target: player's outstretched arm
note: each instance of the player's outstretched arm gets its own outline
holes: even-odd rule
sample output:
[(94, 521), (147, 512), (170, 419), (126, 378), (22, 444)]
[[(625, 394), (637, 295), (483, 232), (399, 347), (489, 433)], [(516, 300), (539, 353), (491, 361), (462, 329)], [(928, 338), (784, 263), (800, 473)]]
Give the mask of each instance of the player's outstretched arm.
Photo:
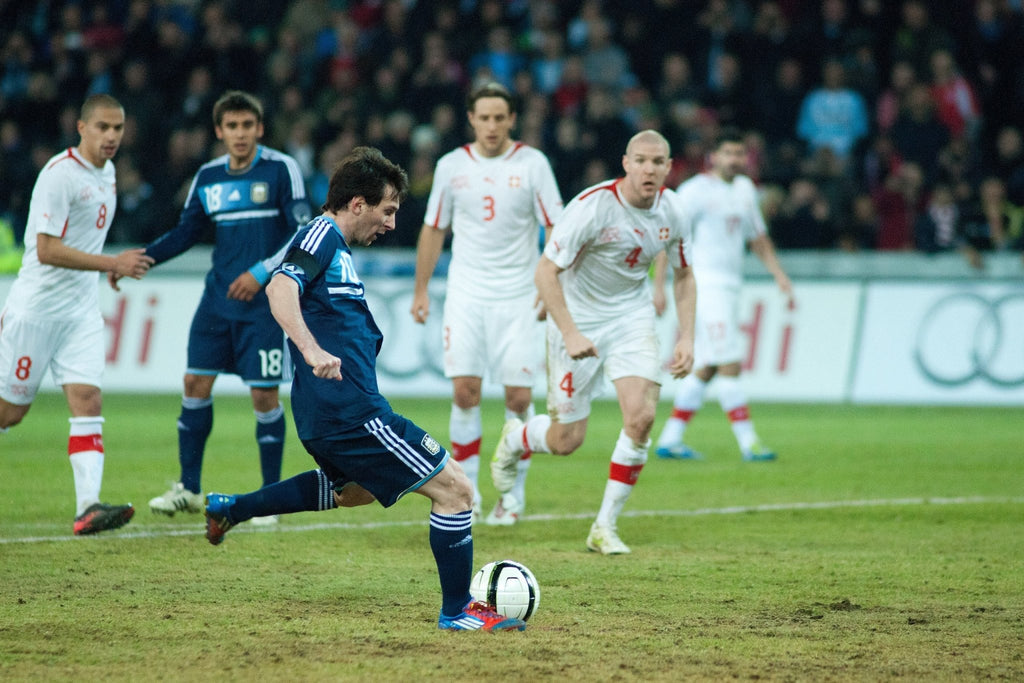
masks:
[(446, 236), (448, 231), (435, 228), (424, 222), (417, 243), (413, 301), (410, 312), (415, 322), (425, 324), (430, 312), (429, 282), (439, 260)]
[(767, 234), (763, 234), (750, 241), (750, 248), (758, 257), (773, 276), (781, 292), (793, 303), (793, 291), (791, 281), (782, 267), (771, 239)]
[(153, 263), (153, 259), (145, 255), (144, 249), (128, 249), (114, 256), (87, 253), (66, 245), (59, 237), (41, 233), (37, 235), (37, 254), (41, 264), (76, 270), (85, 270), (116, 273), (120, 277), (130, 277), (137, 279), (143, 277)]
[(672, 376), (678, 379), (683, 377), (692, 371), (694, 360), (695, 310), (697, 292), (695, 279), (691, 267), (674, 269), (673, 292), (677, 316), (678, 332), (678, 339), (673, 352), (673, 357), (669, 367)]
[(665, 293), (665, 284), (668, 266), (668, 259), (667, 254), (663, 251), (659, 251), (654, 260), (653, 268), (652, 299), (656, 314), (658, 317), (662, 316), (667, 308), (667, 299)]
[(272, 314), (282, 329), (302, 354), (306, 363), (313, 368), (313, 374), (320, 378), (341, 380), (341, 359), (322, 349), (308, 328), (302, 316), (299, 298), (299, 285), (288, 276), (280, 273), (274, 276), (266, 288)]
[(535, 283), (548, 315), (561, 332), (567, 353), (574, 359), (598, 356), (598, 350), (592, 341), (580, 332), (568, 309), (559, 277), (562, 269), (546, 256), (542, 254), (535, 272)]

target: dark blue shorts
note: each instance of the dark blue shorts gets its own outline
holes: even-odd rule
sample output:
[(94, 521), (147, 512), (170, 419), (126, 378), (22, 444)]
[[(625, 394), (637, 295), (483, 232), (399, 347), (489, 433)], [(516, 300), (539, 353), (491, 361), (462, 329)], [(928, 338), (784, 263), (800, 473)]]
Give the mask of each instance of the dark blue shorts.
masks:
[(187, 354), (188, 373), (206, 375), (225, 373), (238, 375), (247, 385), (259, 387), (269, 387), (276, 386), (291, 379), (291, 361), (283, 332), (270, 313), (255, 320), (234, 320), (226, 318), (217, 311), (208, 295), (204, 293), (191, 324)]
[(362, 430), (331, 438), (303, 440), (303, 445), (337, 488), (342, 483), (355, 482), (367, 489), (385, 507), (389, 507), (405, 494), (416, 490), (443, 469), (449, 457), (448, 452), (426, 432), (408, 419), (394, 413), (388, 413), (367, 422)]

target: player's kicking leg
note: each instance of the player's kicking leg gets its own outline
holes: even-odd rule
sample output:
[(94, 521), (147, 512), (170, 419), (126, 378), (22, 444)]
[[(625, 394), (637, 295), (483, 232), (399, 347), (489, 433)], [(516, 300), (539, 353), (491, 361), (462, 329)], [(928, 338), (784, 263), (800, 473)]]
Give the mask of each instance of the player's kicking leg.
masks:
[(210, 493), (205, 498), (206, 537), (211, 544), (218, 545), (222, 542), (227, 531), (239, 524), (257, 517), (306, 511), (320, 511), (336, 508), (339, 504), (347, 506), (372, 502), (372, 495), (364, 502), (350, 502), (358, 498), (354, 490), (348, 494), (349, 501), (335, 493), (335, 485), (323, 471), (318, 469), (305, 472), (288, 479), (246, 494), (231, 495), (220, 493)]

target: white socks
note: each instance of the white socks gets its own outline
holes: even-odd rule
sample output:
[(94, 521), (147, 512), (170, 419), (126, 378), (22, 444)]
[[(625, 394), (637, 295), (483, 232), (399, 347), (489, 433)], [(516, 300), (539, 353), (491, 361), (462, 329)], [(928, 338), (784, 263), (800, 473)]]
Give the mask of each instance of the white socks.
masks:
[(617, 519), (629, 497), (647, 460), (649, 443), (637, 444), (622, 430), (618, 438), (611, 459), (609, 475), (601, 507), (597, 516), (596, 524), (603, 527), (616, 528)]
[(449, 427), (449, 434), (452, 445), (452, 454), (473, 484), (474, 490), (474, 505), (481, 503), (481, 496), (478, 486), (479, 459), (482, 431), (480, 406), (464, 409), (452, 404)]
[(104, 462), (104, 452), (102, 440), (102, 425), (105, 420), (101, 417), (69, 417), (70, 431), (68, 446), (69, 460), (73, 469), (76, 497), (76, 517), (82, 514), (91, 505), (98, 502), (102, 481)]
[(679, 382), (673, 403), (673, 412), (666, 422), (659, 437), (658, 445), (668, 447), (682, 443), (686, 427), (693, 415), (702, 405), (707, 385), (692, 372)]
[(719, 395), (719, 401), (730, 422), (735, 437), (740, 449), (744, 453), (748, 452), (758, 439), (749, 415), (748, 400), (738, 377), (720, 376), (716, 378)]

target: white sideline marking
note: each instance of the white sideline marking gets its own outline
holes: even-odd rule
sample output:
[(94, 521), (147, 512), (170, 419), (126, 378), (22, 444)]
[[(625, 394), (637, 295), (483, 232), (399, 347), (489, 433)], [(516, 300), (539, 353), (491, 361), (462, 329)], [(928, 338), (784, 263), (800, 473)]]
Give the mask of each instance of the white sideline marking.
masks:
[[(933, 505), (961, 505), (999, 503), (1024, 504), (1024, 497), (998, 497), (968, 496), (964, 497), (915, 497), (837, 501), (777, 503), (684, 510), (643, 510), (623, 511), (622, 517), (690, 517), (716, 515), (732, 515), (748, 513), (898, 506)], [(364, 530), (380, 528), (427, 526), (427, 520), (402, 520), (356, 523), (340, 522), (293, 525), (288, 524), (266, 527), (239, 526), (231, 530), (232, 535), (243, 533), (264, 533), (297, 532), (316, 530)], [(204, 523), (171, 527), (163, 526), (158, 529), (133, 531), (116, 531), (98, 537), (113, 539), (140, 539), (182, 536), (203, 536)], [(86, 539), (68, 534), (55, 536), (0, 537), (0, 544), (78, 541)], [(540, 514), (523, 516), (520, 521), (539, 522), (590, 519), (596, 516), (595, 511), (567, 514)], [(46, 525), (53, 529), (57, 525)]]

